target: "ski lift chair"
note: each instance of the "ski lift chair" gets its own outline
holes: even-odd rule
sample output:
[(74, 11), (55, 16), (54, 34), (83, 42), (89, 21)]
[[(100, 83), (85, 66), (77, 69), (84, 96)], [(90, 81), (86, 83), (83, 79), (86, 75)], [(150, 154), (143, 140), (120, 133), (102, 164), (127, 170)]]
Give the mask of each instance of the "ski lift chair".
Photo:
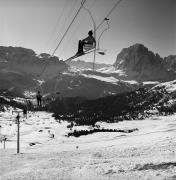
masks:
[(85, 43), (84, 45), (84, 49), (85, 53), (87, 51), (89, 51), (95, 48), (95, 44), (93, 44)]
[(98, 53), (101, 55), (105, 55), (106, 54), (106, 50), (101, 49), (99, 48), (100, 46), (100, 40), (105, 31), (109, 30), (109, 22), (108, 24), (109, 18), (106, 17), (104, 20), (106, 23), (107, 24), (107, 28), (104, 29), (100, 35), (98, 39)]
[(61, 93), (58, 91), (56, 91), (56, 94), (59, 95)]
[(55, 91), (54, 89), (56, 95), (59, 95), (61, 93), (58, 91), (57, 90), (58, 83), (62, 80), (62, 73), (58, 73), (58, 75), (56, 77), (55, 89), (54, 87)]

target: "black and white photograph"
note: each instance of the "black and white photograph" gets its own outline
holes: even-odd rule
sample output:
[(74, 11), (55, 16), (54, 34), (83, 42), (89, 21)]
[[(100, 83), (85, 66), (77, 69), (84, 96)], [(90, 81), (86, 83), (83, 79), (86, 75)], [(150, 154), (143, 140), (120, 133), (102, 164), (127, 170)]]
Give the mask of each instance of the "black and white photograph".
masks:
[(176, 180), (176, 0), (0, 0), (0, 180)]

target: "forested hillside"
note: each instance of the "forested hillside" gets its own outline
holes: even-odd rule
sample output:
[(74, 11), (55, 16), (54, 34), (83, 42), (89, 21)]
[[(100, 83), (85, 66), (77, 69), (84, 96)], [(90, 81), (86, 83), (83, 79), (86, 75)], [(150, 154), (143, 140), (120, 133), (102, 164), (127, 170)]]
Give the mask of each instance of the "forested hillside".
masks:
[(98, 121), (115, 122), (126, 120), (143, 119), (153, 114), (169, 114), (173, 113), (176, 109), (174, 107), (175, 103), (171, 104), (169, 103), (172, 98), (170, 94), (166, 91), (164, 87), (157, 87), (152, 89), (145, 88), (141, 88), (135, 91), (109, 96), (95, 100), (76, 101), (76, 98), (58, 99), (54, 102), (50, 104), (49, 109), (50, 111), (54, 112), (54, 116), (59, 119), (64, 119), (70, 121), (74, 121), (78, 124), (94, 124)]

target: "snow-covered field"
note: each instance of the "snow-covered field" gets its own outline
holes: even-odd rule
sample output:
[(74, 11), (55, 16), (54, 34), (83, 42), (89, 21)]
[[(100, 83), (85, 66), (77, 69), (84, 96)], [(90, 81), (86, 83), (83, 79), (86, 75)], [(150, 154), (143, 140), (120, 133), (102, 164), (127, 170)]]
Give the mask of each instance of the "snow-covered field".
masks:
[[(5, 134), (8, 139), (6, 143), (6, 149), (3, 149), (3, 141), (0, 145), (0, 175), (2, 180), (30, 180), (34, 179), (43, 180), (98, 180), (121, 180), (125, 179), (134, 180), (150, 179), (154, 180), (167, 179), (172, 180), (176, 179), (176, 115), (152, 117), (152, 118), (140, 121), (125, 121), (113, 124), (99, 123), (100, 127), (122, 129), (131, 129), (136, 128), (140, 129), (131, 133), (122, 133), (116, 132), (112, 133), (104, 132), (97, 133), (77, 138), (64, 136), (71, 130), (67, 128), (68, 122), (63, 122), (59, 123), (53, 118), (51, 114), (44, 112), (32, 112), (28, 114), (28, 119), (21, 117), (20, 130), (20, 154), (16, 154), (16, 125), (15, 121), (16, 113), (12, 115), (11, 110), (9, 111), (0, 113), (0, 121), (1, 129), (0, 135), (1, 139)], [(91, 127), (84, 126), (86, 127), (73, 127), (76, 129), (90, 129)], [(32, 142), (36, 145), (29, 146)]]
[(165, 87), (166, 91), (170, 93), (175, 92), (176, 90), (176, 80), (167, 82), (163, 83), (158, 84), (160, 85), (155, 86), (155, 88), (158, 87)]

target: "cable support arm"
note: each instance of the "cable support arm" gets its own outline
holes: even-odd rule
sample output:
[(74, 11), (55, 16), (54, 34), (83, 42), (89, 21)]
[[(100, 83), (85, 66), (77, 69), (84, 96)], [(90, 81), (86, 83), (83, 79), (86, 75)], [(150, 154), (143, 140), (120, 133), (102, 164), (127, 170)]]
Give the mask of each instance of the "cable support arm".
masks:
[(100, 39), (105, 31), (106, 31), (110, 29), (109, 22), (108, 23), (109, 19), (107, 18), (105, 18), (104, 21), (106, 21), (107, 26), (101, 33), (98, 39), (98, 49), (97, 47), (98, 51), (100, 48), (99, 43), (100, 45)]
[[(84, 7), (84, 4), (82, 4), (83, 9), (87, 11), (92, 20), (94, 28), (94, 37), (96, 41), (96, 38), (96, 24), (91, 12), (90, 13), (90, 9), (89, 11), (88, 9)], [(95, 43), (95, 48), (94, 52), (93, 65), (93, 70), (94, 72), (94, 67), (96, 55), (96, 42)]]

